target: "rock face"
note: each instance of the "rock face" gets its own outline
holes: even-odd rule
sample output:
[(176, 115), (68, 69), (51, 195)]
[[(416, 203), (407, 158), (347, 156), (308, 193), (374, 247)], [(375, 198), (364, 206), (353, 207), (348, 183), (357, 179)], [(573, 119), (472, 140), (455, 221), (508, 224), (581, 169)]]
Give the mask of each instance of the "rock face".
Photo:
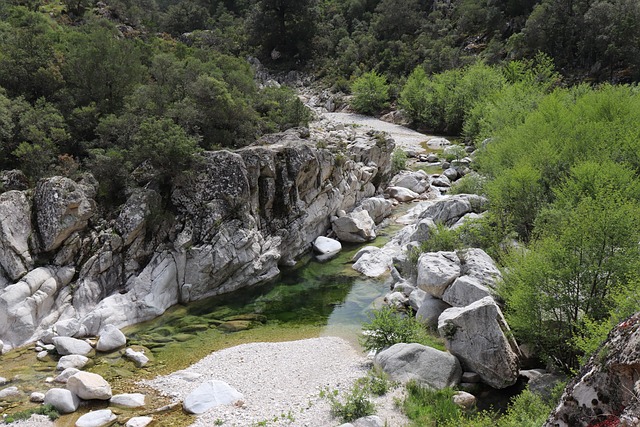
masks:
[(185, 412), (193, 414), (201, 414), (214, 407), (221, 405), (226, 405), (231, 404), (243, 398), (243, 395), (223, 381), (211, 380), (202, 384), (185, 398), (183, 405)]
[(438, 322), (438, 332), (445, 340), (447, 349), (459, 359), (464, 369), (478, 373), (485, 383), (495, 388), (504, 388), (515, 383), (519, 374), (519, 351), (515, 342), (506, 337), (510, 336), (508, 327), (498, 306), (491, 297), (487, 297), (465, 307), (447, 309), (440, 316)]
[[(0, 338), (9, 349), (40, 338), (66, 334), (77, 337), (96, 335), (109, 323), (119, 328), (156, 317), (173, 305), (233, 291), (269, 280), (279, 274), (279, 265), (290, 265), (311, 246), (312, 242), (331, 228), (331, 218), (341, 211), (348, 212), (358, 230), (348, 232), (350, 240), (365, 241), (374, 237), (374, 223), (382, 220), (390, 212), (391, 202), (375, 197), (390, 178), (393, 140), (353, 131), (349, 138), (326, 148), (316, 148), (313, 138), (324, 141), (327, 135), (302, 139), (296, 130), (265, 138), (264, 143), (234, 151), (203, 152), (193, 171), (175, 179), (169, 194), (159, 194), (152, 175), (137, 174), (135, 179), (142, 183), (117, 210), (118, 215), (102, 216), (94, 201), (97, 184), (89, 174), (78, 180), (56, 177), (41, 180), (34, 191), (10, 191), (0, 195)], [(175, 208), (172, 212), (161, 211), (163, 197)], [(43, 267), (33, 268), (35, 258)]]
[(640, 402), (638, 398), (639, 385), (637, 372), (640, 366), (640, 313), (637, 313), (616, 326), (609, 334), (607, 339), (582, 369), (579, 375), (567, 385), (558, 405), (544, 427), (581, 427), (591, 425), (604, 425), (637, 426), (640, 422)]
[(379, 366), (395, 381), (407, 382), (414, 379), (423, 386), (435, 389), (441, 389), (454, 386), (459, 383), (462, 372), (460, 364), (454, 355), (415, 343), (410, 344), (400, 343), (378, 353), (375, 359), (375, 364)]

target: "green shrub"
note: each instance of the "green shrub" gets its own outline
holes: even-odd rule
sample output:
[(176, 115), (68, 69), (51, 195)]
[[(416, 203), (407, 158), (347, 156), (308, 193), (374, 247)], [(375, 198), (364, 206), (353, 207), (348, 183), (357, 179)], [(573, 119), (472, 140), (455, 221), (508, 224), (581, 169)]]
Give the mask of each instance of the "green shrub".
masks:
[(392, 173), (395, 174), (401, 171), (406, 169), (407, 155), (403, 149), (397, 148), (393, 151), (391, 159), (392, 165)]
[(455, 390), (448, 388), (440, 390), (434, 390), (420, 386), (414, 380), (406, 384), (407, 395), (402, 403), (402, 408), (404, 412), (411, 421), (413, 426), (438, 426), (448, 424), (462, 426), (463, 417), (463, 412), (452, 400)]
[(53, 405), (49, 404), (45, 404), (36, 408), (26, 410), (9, 415), (4, 419), (5, 424), (9, 424), (16, 421), (25, 420), (29, 419), (33, 414), (39, 415), (43, 415), (48, 416), (51, 421), (54, 421), (60, 417), (60, 415)]
[(260, 92), (255, 108), (262, 118), (262, 124), (265, 131), (270, 132), (279, 132), (294, 127), (303, 126), (307, 126), (311, 118), (311, 111), (302, 103), (293, 90), (284, 86), (279, 87), (267, 87)]
[(444, 347), (440, 338), (433, 337), (427, 332), (425, 328), (415, 317), (405, 315), (390, 307), (386, 306), (379, 310), (373, 311), (369, 316), (369, 321), (364, 323), (362, 327), (363, 333), (360, 339), (361, 345), (368, 351), (373, 350), (377, 351), (391, 346), (398, 343), (418, 343), (439, 349), (444, 351)]
[(375, 366), (367, 372), (367, 376), (361, 378), (356, 381), (356, 384), (371, 394), (379, 396), (386, 394), (393, 385), (388, 376), (383, 370)]
[(374, 71), (370, 71), (357, 78), (353, 83), (351, 88), (353, 95), (351, 105), (357, 112), (365, 114), (374, 114), (389, 106), (389, 86), (385, 77), (378, 74)]
[(351, 391), (341, 398), (338, 395), (338, 390), (331, 391), (327, 390), (322, 391), (320, 396), (329, 399), (331, 407), (331, 414), (346, 423), (357, 419), (363, 417), (371, 415), (375, 412), (375, 405), (369, 400), (368, 393), (361, 387), (355, 384)]
[(450, 189), (449, 188), (448, 194), (454, 195), (457, 194), (470, 194), (485, 195), (485, 185), (487, 180), (486, 177), (474, 172), (471, 172), (458, 180), (454, 182)]
[(426, 252), (453, 251), (462, 248), (462, 243), (459, 237), (457, 230), (450, 228), (443, 224), (438, 223), (435, 227), (430, 229), (431, 232), (429, 238), (421, 244), (420, 250), (422, 253)]

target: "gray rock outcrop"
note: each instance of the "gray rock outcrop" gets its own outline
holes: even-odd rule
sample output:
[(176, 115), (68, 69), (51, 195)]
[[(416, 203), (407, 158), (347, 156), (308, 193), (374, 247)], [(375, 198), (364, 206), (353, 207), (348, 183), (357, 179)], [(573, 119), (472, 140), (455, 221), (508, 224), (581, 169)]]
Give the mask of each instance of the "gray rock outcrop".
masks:
[(455, 252), (437, 252), (435, 253), (424, 253), (419, 257), (417, 267), (418, 271), (417, 280), (417, 286), (421, 289), (438, 298), (441, 298), (446, 289), (458, 278), (461, 272), (460, 260)]
[(188, 395), (184, 400), (183, 405), (184, 410), (188, 413), (195, 414), (201, 414), (212, 408), (222, 405), (229, 405), (243, 398), (243, 395), (228, 384), (222, 381), (214, 380), (210, 380), (202, 384)]
[(398, 343), (377, 354), (374, 363), (382, 368), (384, 372), (388, 374), (392, 380), (405, 383), (411, 380), (417, 381), (420, 385), (438, 390), (448, 387), (453, 387), (459, 383), (462, 372), (460, 364), (454, 355), (416, 343)]
[(8, 279), (14, 281), (19, 279), (26, 274), (29, 270), (33, 268), (33, 261), (29, 250), (28, 239), (32, 233), (31, 222), (31, 205), (24, 192), (18, 191), (9, 191), (0, 195), (0, 266), (6, 275)]
[(464, 369), (478, 373), (484, 382), (492, 387), (500, 389), (515, 384), (519, 374), (519, 350), (511, 335), (500, 309), (491, 297), (486, 297), (466, 307), (446, 309), (440, 316), (438, 322), (438, 332), (445, 340), (447, 349), (459, 359)]

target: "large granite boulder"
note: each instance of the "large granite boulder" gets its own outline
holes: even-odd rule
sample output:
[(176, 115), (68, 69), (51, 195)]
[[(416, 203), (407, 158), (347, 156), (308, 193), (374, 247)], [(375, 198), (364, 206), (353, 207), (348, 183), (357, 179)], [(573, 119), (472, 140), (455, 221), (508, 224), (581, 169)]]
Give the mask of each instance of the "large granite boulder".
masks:
[(434, 222), (444, 224), (450, 226), (454, 224), (462, 217), (469, 213), (480, 213), (486, 210), (488, 203), (487, 199), (481, 196), (465, 194), (461, 194), (445, 198), (434, 202), (427, 207), (420, 215), (420, 219), (431, 218)]
[(50, 404), (55, 407), (57, 411), (63, 414), (75, 412), (78, 408), (80, 404), (80, 399), (73, 393), (69, 390), (60, 388), (52, 388), (45, 393), (44, 404)]
[(8, 191), (0, 195), (0, 266), (10, 280), (17, 280), (26, 274), (33, 266), (33, 261), (29, 251), (28, 240), (32, 233), (31, 222), (31, 205), (24, 192), (18, 191)]
[(581, 369), (580, 374), (567, 384), (559, 403), (544, 426), (553, 427), (619, 426), (640, 426), (640, 401), (638, 397), (638, 368), (640, 364), (640, 313), (636, 313), (617, 325), (609, 334), (606, 340), (591, 357), (586, 365)]
[(455, 386), (459, 383), (462, 372), (460, 364), (456, 358), (449, 353), (415, 343), (398, 343), (377, 354), (374, 363), (382, 369), (393, 380), (405, 383), (413, 379), (423, 386), (436, 390)]
[(417, 286), (421, 289), (438, 298), (441, 298), (447, 287), (453, 283), (455, 279), (459, 277), (461, 273), (461, 269), (460, 262), (455, 252), (436, 252), (434, 253), (424, 253), (419, 257), (417, 265), (418, 274), (417, 277)]
[(339, 241), (323, 236), (318, 236), (313, 243), (313, 249), (319, 254), (324, 257), (330, 257), (337, 254), (342, 249), (342, 245)]
[(56, 351), (61, 355), (81, 355), (85, 356), (91, 352), (92, 348), (90, 344), (83, 340), (78, 339), (70, 337), (53, 337), (53, 343), (56, 347)]
[(79, 397), (86, 400), (109, 400), (112, 396), (111, 386), (109, 384), (102, 376), (90, 372), (80, 371), (69, 378), (67, 382), (67, 388)]
[(483, 285), (491, 288), (495, 288), (496, 284), (502, 277), (500, 271), (491, 257), (484, 251), (478, 248), (469, 248), (458, 252), (458, 256), (462, 262), (462, 270), (463, 274), (476, 278)]
[(392, 256), (387, 253), (383, 250), (379, 248), (370, 246), (366, 246), (366, 247), (357, 252), (353, 259), (355, 261), (352, 268), (368, 277), (379, 277), (389, 273), (393, 263)]
[(430, 182), (428, 174), (422, 170), (416, 171), (403, 171), (393, 177), (389, 186), (406, 188), (415, 193), (420, 194), (425, 192), (430, 186)]
[(381, 222), (386, 218), (392, 214), (393, 208), (393, 201), (380, 197), (372, 197), (363, 200), (358, 207), (355, 208), (354, 211), (365, 210), (369, 213), (375, 224), (379, 224)]
[(332, 223), (332, 228), (339, 240), (344, 242), (361, 243), (367, 242), (375, 239), (375, 223), (366, 210), (354, 211), (346, 215), (334, 219)]
[(113, 325), (106, 325), (104, 329), (101, 331), (96, 347), (97, 351), (106, 352), (112, 351), (125, 346), (126, 344), (126, 337), (118, 328)]
[(222, 405), (229, 405), (243, 398), (243, 395), (228, 384), (222, 381), (212, 380), (203, 383), (196, 389), (189, 394), (184, 400), (183, 407), (186, 412), (192, 414), (201, 414), (214, 407)]
[(511, 334), (500, 310), (495, 301), (490, 297), (486, 297), (466, 307), (446, 309), (441, 315), (438, 322), (438, 332), (445, 340), (447, 349), (459, 359), (464, 369), (478, 373), (484, 383), (498, 389), (507, 387), (516, 383), (519, 373), (519, 350), (515, 341), (511, 338)]
[(457, 278), (445, 291), (442, 296), (442, 300), (454, 307), (463, 307), (471, 304), (483, 298), (491, 296), (490, 289), (480, 283), (478, 279), (474, 277), (465, 275)]
[(438, 325), (438, 319), (443, 312), (452, 306), (440, 299), (427, 294), (427, 296), (423, 299), (422, 303), (416, 313), (416, 319), (429, 328), (437, 329)]
[(392, 186), (387, 188), (385, 191), (390, 197), (400, 202), (408, 202), (413, 200), (419, 197), (419, 194), (412, 191), (408, 189), (403, 187), (398, 187)]
[(48, 252), (58, 248), (73, 232), (85, 229), (89, 219), (95, 212), (95, 202), (85, 193), (85, 187), (65, 177), (58, 177), (39, 180), (35, 190), (34, 203), (39, 235), (43, 251)]

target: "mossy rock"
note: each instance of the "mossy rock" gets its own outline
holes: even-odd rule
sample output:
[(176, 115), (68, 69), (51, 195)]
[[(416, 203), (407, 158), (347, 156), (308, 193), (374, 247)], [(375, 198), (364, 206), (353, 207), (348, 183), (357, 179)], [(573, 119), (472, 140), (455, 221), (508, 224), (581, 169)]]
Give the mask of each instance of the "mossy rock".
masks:
[(248, 314), (243, 314), (229, 317), (223, 320), (227, 321), (231, 321), (242, 320), (257, 322), (265, 324), (267, 321), (267, 317), (260, 314), (250, 313)]
[(210, 329), (210, 326), (207, 324), (198, 323), (200, 324), (194, 324), (185, 326), (180, 328), (180, 331), (184, 333), (193, 332), (201, 332)]
[(175, 334), (175, 329), (170, 327), (164, 326), (163, 327), (159, 327), (152, 330), (150, 335), (152, 336), (156, 336), (157, 335), (167, 337), (171, 336)]
[(190, 334), (182, 333), (178, 333), (180, 334), (177, 334), (173, 337), (175, 341), (180, 342), (185, 342), (190, 340), (194, 338), (194, 335)]
[(254, 326), (254, 322), (247, 320), (233, 320), (222, 323), (218, 327), (218, 329), (227, 332), (236, 332), (245, 330), (250, 329)]

